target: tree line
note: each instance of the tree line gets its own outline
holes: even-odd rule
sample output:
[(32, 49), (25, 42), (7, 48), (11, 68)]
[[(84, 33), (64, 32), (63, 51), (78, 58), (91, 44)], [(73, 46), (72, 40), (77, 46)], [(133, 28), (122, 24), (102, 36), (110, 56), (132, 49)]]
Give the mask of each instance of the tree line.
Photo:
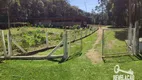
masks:
[(100, 16), (102, 17), (98, 17), (99, 22), (101, 22), (101, 24), (112, 24), (118, 27), (127, 26), (131, 23), (132, 24), (134, 25), (135, 21), (139, 21), (141, 24), (140, 20), (141, 22), (142, 16), (142, 0), (99, 0), (100, 5), (99, 3), (98, 7), (97, 5), (95, 9), (97, 11), (99, 16)]
[(93, 16), (93, 14), (86, 12), (80, 9), (76, 6), (74, 6), (70, 5), (69, 1), (67, 0), (0, 0), (0, 22), (7, 22), (7, 11), (9, 12), (11, 21), (14, 22), (26, 21), (30, 21), (30, 19), (35, 18), (45, 18), (56, 17), (54, 18), (61, 17), (84, 17), (88, 18), (88, 22), (92, 23), (93, 21), (91, 17)]

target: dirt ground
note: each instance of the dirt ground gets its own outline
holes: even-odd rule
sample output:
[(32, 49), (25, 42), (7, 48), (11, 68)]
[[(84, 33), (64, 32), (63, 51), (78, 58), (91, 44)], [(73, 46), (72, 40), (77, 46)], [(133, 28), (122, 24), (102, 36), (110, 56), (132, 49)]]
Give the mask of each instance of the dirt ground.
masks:
[(101, 53), (98, 53), (97, 50), (95, 50), (96, 45), (99, 44), (100, 40), (101, 42), (102, 36), (102, 28), (99, 28), (98, 32), (97, 30), (97, 39), (93, 45), (92, 49), (89, 50), (86, 55), (92, 62), (92, 63), (96, 63), (94, 64), (102, 62), (103, 60), (102, 61), (102, 57)]

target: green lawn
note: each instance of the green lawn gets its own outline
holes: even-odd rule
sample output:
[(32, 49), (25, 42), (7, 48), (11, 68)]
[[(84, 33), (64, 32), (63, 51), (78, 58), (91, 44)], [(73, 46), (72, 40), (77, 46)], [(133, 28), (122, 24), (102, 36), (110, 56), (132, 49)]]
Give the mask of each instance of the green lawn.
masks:
[[(142, 61), (137, 61), (139, 60), (133, 61), (132, 60), (127, 62), (128, 61), (117, 63), (119, 62), (111, 62), (105, 63), (93, 64), (85, 55), (85, 54), (92, 46), (92, 45), (95, 41), (97, 36), (95, 32), (94, 34), (84, 39), (83, 40), (83, 46), (82, 55), (74, 58), (65, 62), (61, 64), (57, 63), (59, 62), (54, 62), (45, 60), (37, 61), (21, 61), (23, 60), (4, 61), (1, 63), (0, 64), (0, 80), (111, 80), (113, 79), (113, 75), (115, 74), (113, 70), (114, 66), (118, 64), (120, 65), (121, 69), (127, 70), (131, 69), (134, 71), (135, 79), (136, 80), (141, 80), (142, 76), (141, 74), (142, 72), (142, 68), (141, 70), (142, 65)], [(96, 49), (100, 49), (101, 48), (100, 43), (97, 48), (96, 46)], [(125, 57), (122, 59), (126, 60), (130, 60), (131, 59), (126, 59)], [(86, 42), (89, 41), (91, 42)]]

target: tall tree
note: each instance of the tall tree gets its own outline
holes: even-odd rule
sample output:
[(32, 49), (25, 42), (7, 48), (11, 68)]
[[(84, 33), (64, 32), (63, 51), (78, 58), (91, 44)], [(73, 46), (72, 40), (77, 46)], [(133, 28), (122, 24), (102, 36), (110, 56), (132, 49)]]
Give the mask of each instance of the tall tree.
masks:
[[(3, 8), (5, 8), (9, 7), (9, 10), (12, 23), (13, 22), (28, 21), (33, 18), (41, 18), (58, 17), (74, 17), (78, 16), (83, 17), (81, 16), (85, 17), (89, 17), (90, 15), (90, 14), (82, 10), (75, 6), (71, 6), (68, 0), (0, 0), (0, 10), (2, 11)], [(7, 15), (7, 14), (5, 11), (4, 13), (0, 13), (0, 18), (4, 18), (2, 20), (6, 19)]]

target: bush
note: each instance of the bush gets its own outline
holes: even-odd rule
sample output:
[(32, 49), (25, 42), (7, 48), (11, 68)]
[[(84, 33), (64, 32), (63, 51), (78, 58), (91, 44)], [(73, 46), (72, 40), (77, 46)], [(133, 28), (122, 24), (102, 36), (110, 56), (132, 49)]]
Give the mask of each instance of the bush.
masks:
[(74, 24), (73, 29), (78, 29), (79, 27), (79, 25), (75, 25)]
[(21, 36), (25, 39), (23, 40), (22, 41), (23, 44), (21, 44), (25, 46), (23, 47), (33, 46), (37, 46), (46, 42), (46, 40), (45, 36), (41, 35), (46, 32), (42, 30), (43, 31), (37, 30), (35, 31), (30, 31), (26, 33), (25, 33)]

